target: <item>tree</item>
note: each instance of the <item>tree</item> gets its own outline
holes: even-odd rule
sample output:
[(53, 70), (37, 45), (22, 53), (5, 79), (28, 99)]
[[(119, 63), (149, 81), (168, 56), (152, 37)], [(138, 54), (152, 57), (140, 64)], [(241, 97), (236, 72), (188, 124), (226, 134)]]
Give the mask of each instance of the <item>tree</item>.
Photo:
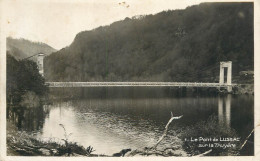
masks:
[(17, 61), (16, 59), (7, 53), (7, 103), (10, 104), (14, 104), (18, 105), (23, 99), (24, 102), (25, 97), (29, 97), (29, 95), (33, 95), (42, 96), (46, 94), (48, 90), (44, 83), (44, 79), (39, 73), (36, 63), (32, 61), (26, 60)]

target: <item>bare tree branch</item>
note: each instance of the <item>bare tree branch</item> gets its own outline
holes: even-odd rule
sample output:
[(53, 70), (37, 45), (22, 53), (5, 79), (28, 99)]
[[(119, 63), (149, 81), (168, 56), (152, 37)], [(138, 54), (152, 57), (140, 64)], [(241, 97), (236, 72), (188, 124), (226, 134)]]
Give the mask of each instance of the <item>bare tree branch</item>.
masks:
[(249, 138), (252, 134), (254, 132), (254, 128), (247, 137), (243, 144), (242, 145), (239, 150), (243, 150), (242, 149), (245, 145), (247, 142)]
[(168, 128), (171, 122), (175, 119), (180, 119), (180, 118), (184, 116), (182, 115), (177, 117), (173, 117), (173, 113), (171, 111), (171, 117), (167, 124), (166, 123), (165, 129), (162, 136), (161, 136), (157, 142), (153, 147), (153, 149), (157, 149), (156, 148), (159, 144), (164, 138), (167, 134)]

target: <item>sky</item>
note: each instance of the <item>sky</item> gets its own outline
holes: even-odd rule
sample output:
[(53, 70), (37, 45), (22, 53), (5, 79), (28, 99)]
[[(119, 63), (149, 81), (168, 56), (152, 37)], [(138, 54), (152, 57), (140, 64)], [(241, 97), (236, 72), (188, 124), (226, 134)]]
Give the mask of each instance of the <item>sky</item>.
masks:
[(48, 0), (9, 0), (4, 2), (6, 30), (7, 36), (15, 38), (24, 38), (33, 41), (46, 43), (56, 49), (60, 49), (70, 45), (74, 39), (77, 33), (87, 30), (90, 30), (100, 26), (108, 25), (116, 21), (124, 19), (126, 17), (132, 17), (136, 15), (154, 14), (166, 10), (182, 9), (192, 5), (201, 3), (203, 0), (72, 0)]

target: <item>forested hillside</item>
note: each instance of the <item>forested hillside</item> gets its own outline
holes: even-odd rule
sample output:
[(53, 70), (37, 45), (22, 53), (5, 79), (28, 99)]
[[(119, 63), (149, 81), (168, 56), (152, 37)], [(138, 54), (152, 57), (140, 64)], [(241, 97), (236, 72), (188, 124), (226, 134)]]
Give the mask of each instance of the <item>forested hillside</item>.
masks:
[(84, 31), (77, 34), (72, 44), (68, 47), (62, 49), (46, 57), (45, 62), (45, 75), (47, 80), (52, 81), (198, 81), (207, 81), (214, 82), (218, 81), (219, 69), (219, 61), (233, 61), (233, 75), (238, 75), (239, 71), (253, 70), (254, 63), (253, 16), (253, 3), (204, 3), (199, 5), (189, 7), (184, 10), (171, 10), (152, 15), (137, 16), (119, 21), (107, 26), (100, 27), (90, 31)]
[(24, 39), (14, 39), (10, 37), (9, 36), (6, 40), (7, 48), (8, 53), (17, 59), (21, 59), (37, 54), (41, 52), (46, 54), (47, 55), (51, 54), (51, 53), (56, 51), (57, 50), (44, 43), (34, 42)]

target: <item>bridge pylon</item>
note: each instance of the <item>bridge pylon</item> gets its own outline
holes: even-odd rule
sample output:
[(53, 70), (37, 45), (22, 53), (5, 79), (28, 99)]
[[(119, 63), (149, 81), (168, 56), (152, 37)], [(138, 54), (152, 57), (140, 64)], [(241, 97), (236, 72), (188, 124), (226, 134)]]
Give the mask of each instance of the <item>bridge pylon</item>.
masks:
[(39, 72), (43, 77), (44, 75), (44, 71), (43, 62), (45, 55), (46, 54), (40, 53), (37, 55), (37, 64), (39, 71)]
[[(219, 83), (222, 84), (226, 84), (227, 86), (227, 90), (228, 92), (232, 92), (232, 61), (224, 61), (226, 62), (222, 61), (224, 62), (220, 62), (220, 70)], [(225, 79), (225, 67), (227, 70), (227, 76), (225, 81)]]

